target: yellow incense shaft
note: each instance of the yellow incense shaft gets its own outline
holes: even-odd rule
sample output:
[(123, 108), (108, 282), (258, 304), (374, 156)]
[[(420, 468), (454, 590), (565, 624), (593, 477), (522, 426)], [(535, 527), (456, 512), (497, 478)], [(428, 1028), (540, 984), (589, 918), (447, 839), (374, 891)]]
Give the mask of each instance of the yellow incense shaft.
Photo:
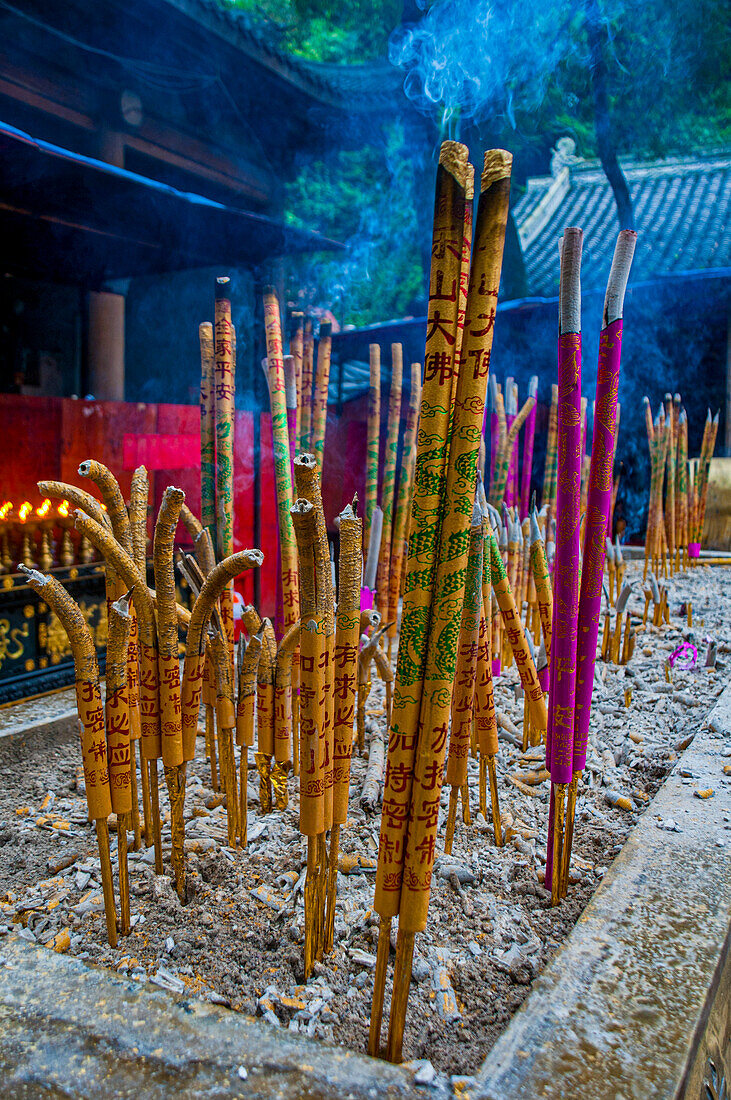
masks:
[(391, 348), (392, 360), (392, 368), (388, 415), (388, 430), (385, 453), (381, 499), (381, 506), (383, 514), (382, 533), (377, 575), (377, 593), (376, 604), (387, 615), (389, 608), (389, 594), (392, 548), (392, 541), (395, 477), (398, 447), (402, 388), (403, 357), (401, 344), (393, 344)]
[(380, 426), (380, 346), (372, 343), (369, 347), (370, 377), (368, 404), (366, 463), (365, 511), (363, 537), (367, 545), (373, 512), (378, 503), (378, 485)]
[(324, 743), (325, 703), (322, 681), (322, 661), (325, 651), (325, 629), (324, 614), (318, 609), (315, 582), (315, 547), (317, 536), (315, 510), (310, 500), (298, 499), (291, 510), (298, 548), (302, 626), (300, 641), (301, 696), (300, 701), (300, 833), (314, 838), (324, 831), (324, 783), (325, 763), (322, 747)]

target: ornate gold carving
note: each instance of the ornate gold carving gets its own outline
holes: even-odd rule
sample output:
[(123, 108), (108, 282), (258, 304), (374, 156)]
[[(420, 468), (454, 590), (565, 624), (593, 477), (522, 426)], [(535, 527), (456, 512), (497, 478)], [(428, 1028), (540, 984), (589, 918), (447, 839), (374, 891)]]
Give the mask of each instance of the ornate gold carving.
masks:
[(24, 606), (23, 611), (24, 616), (26, 619), (30, 619), (34, 617), (35, 613), (35, 609), (33, 605), (28, 604)]
[(0, 667), (6, 659), (15, 660), (19, 659), (24, 651), (24, 644), (20, 639), (28, 637), (29, 631), (28, 625), (24, 624), (23, 628), (17, 627), (10, 630), (10, 621), (6, 619), (0, 619)]

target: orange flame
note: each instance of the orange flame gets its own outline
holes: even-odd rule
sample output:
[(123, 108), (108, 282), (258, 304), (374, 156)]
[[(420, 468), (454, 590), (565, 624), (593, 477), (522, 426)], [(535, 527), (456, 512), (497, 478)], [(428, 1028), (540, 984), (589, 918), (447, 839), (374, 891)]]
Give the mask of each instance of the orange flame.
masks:
[(0, 508), (0, 520), (4, 520), (7, 516), (10, 511), (12, 511), (13, 505), (12, 501), (5, 501)]
[(19, 510), (19, 518), (21, 523), (24, 523), (26, 521), (26, 517), (33, 511), (33, 505), (28, 501), (24, 501)]
[(68, 500), (64, 500), (58, 507), (58, 513), (61, 517), (66, 518), (68, 517), (70, 508), (70, 504)]
[(36, 509), (36, 514), (42, 518), (46, 516), (49, 511), (51, 507), (51, 500), (46, 497), (40, 507)]

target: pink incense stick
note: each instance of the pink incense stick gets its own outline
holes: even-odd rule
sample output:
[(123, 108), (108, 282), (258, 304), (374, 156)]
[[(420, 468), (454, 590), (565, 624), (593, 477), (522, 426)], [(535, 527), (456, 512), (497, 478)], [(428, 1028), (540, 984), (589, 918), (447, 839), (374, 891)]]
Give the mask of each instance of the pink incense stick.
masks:
[[(580, 270), (583, 235), (579, 228), (566, 228), (563, 240), (559, 302), (557, 446), (556, 549), (553, 585), (553, 606), (550, 684), (546, 754), (546, 766), (550, 769), (552, 787), (568, 785), (572, 778), (578, 600), (578, 569), (580, 546), (581, 434), (581, 317)], [(549, 823), (549, 839), (546, 868), (546, 887), (553, 883), (553, 835), (556, 825), (555, 820)], [(563, 801), (556, 808), (561, 815), (559, 828), (563, 828)]]
[[(529, 505), (536, 418), (537, 407), (534, 405), (527, 417), (524, 429), (523, 456), (521, 475), (520, 508), (521, 519), (528, 515)], [(537, 397), (538, 380), (537, 376), (532, 376), (529, 383), (529, 396)]]
[(586, 512), (580, 595), (578, 612), (577, 673), (574, 723), (573, 773), (581, 772), (585, 768), (597, 642), (601, 612), (602, 588), (606, 547), (605, 532), (610, 511), (613, 483), (612, 475), (616, 438), (616, 416), (621, 353), (623, 302), (637, 236), (633, 231), (621, 231), (618, 237), (606, 292), (603, 319), (604, 324), (600, 338), (593, 435)]

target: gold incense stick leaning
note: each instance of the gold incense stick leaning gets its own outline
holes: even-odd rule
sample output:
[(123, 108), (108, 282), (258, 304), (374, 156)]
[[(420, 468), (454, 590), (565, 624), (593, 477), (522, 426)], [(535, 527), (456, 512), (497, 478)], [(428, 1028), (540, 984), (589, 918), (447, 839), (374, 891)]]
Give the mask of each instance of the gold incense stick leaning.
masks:
[(303, 353), (298, 445), (297, 452), (310, 452), (311, 446), (312, 400), (314, 365), (314, 340), (312, 332), (312, 323), (308, 320), (305, 326), (303, 341)]
[(302, 627), (300, 642), (301, 670), (300, 731), (301, 742), (300, 759), (300, 832), (308, 838), (306, 879), (304, 890), (305, 924), (304, 966), (306, 979), (312, 973), (318, 936), (318, 920), (316, 910), (318, 878), (318, 837), (324, 833), (324, 781), (325, 763), (323, 750), (325, 715), (325, 705), (321, 664), (325, 651), (325, 615), (317, 603), (315, 573), (315, 549), (317, 537), (315, 510), (310, 501), (298, 499), (293, 506), (292, 515), (298, 548)]
[(199, 337), (201, 360), (201, 379), (200, 402), (201, 428), (201, 519), (203, 526), (207, 528), (215, 545), (216, 539), (216, 517), (215, 508), (216, 486), (216, 436), (215, 385), (215, 365), (213, 327), (209, 321), (199, 325)]
[(303, 357), (304, 315), (300, 312), (293, 312), (291, 316), (292, 330), (290, 338), (290, 354), (294, 361), (294, 366), (297, 406), (295, 425), (295, 450), (299, 450), (300, 436), (300, 430), (302, 411)]
[[(231, 319), (230, 278), (220, 276), (215, 283), (214, 345), (216, 454), (216, 530), (218, 554), (222, 560), (233, 553), (234, 497), (233, 490), (235, 375), (235, 336)], [(231, 585), (220, 595), (220, 606), (228, 641), (230, 660), (233, 661), (233, 593)]]
[(117, 947), (116, 917), (107, 819), (112, 810), (105, 735), (105, 720), (101, 699), (97, 661), (93, 639), (80, 608), (56, 579), (20, 564), (17, 569), (27, 575), (29, 584), (54, 611), (66, 631), (74, 660), (77, 707), (81, 730), (82, 759), (89, 816), (95, 823), (100, 860), (107, 934), (109, 946)]
[(317, 369), (313, 402), (312, 427), (312, 451), (315, 455), (318, 463), (318, 467), (321, 473), (323, 468), (324, 449), (327, 419), (328, 393), (332, 342), (331, 335), (332, 327), (330, 323), (324, 321), (320, 326), (317, 361)]
[(421, 401), (421, 365), (414, 362), (411, 366), (411, 386), (403, 446), (403, 454), (399, 479), (397, 500), (393, 527), (389, 581), (388, 607), (386, 617), (391, 624), (388, 634), (388, 652), (390, 658), (397, 631), (398, 605), (402, 581), (404, 563), (407, 547), (407, 527), (413, 486), (420, 401)]
[(498, 732), (492, 671), (491, 608), (491, 573), (489, 540), (483, 538), (483, 571), (474, 704), (475, 726), (479, 755), (479, 787), (480, 809), (487, 821), (487, 805), (486, 790), (489, 777), (494, 835), (496, 846), (502, 846), (502, 831), (497, 784), (496, 757), (498, 750)]
[(242, 848), (247, 846), (248, 801), (248, 750), (254, 743), (255, 714), (258, 666), (261, 654), (263, 635), (263, 630), (253, 635), (247, 646), (242, 633), (239, 644), (238, 673), (238, 692), (236, 718), (236, 742), (240, 749), (239, 794), (239, 842)]
[(119, 888), (121, 918), (120, 930), (123, 936), (130, 933), (130, 902), (127, 851), (127, 832), (129, 827), (132, 807), (129, 698), (127, 687), (127, 649), (131, 623), (128, 595), (112, 603), (110, 610), (106, 665), (106, 698), (105, 702), (108, 766), (112, 807), (117, 819)]
[[(149, 780), (149, 770), (141, 752), (141, 718), (139, 694), (139, 633), (136, 608), (131, 606), (132, 621), (128, 651), (128, 686), (130, 703), (132, 802), (133, 826), (135, 830), (135, 849), (139, 848), (139, 819), (136, 777), (136, 746), (139, 741), (140, 755), (140, 772), (145, 839), (148, 848), (152, 843), (152, 831)], [(134, 471), (131, 481), (129, 508), (129, 518), (133, 560), (141, 577), (146, 573), (147, 523), (148, 494), (149, 490), (147, 472), (143, 465)]]
[(363, 561), (362, 550), (362, 520), (354, 514), (358, 498), (354, 498), (352, 506), (348, 504), (340, 514), (339, 584), (334, 653), (334, 687), (333, 814), (330, 844), (324, 951), (329, 953), (333, 947), (339, 844), (341, 827), (347, 820), (356, 689), (360, 616), (360, 591)]
[(165, 490), (155, 526), (153, 553), (157, 615), (161, 741), (163, 765), (170, 803), (171, 837), (171, 859), (178, 896), (183, 904), (186, 899), (185, 870), (185, 830), (183, 813), (185, 792), (186, 766), (184, 759), (181, 710), (180, 665), (173, 557), (174, 537), (184, 497), (183, 491), (171, 486)]
[(382, 533), (377, 575), (377, 593), (376, 604), (389, 618), (390, 602), (390, 577), (392, 565), (392, 539), (394, 504), (394, 492), (399, 433), (402, 388), (403, 357), (401, 344), (392, 344), (391, 349), (392, 368), (383, 474), (381, 494), (381, 507), (383, 514)]

